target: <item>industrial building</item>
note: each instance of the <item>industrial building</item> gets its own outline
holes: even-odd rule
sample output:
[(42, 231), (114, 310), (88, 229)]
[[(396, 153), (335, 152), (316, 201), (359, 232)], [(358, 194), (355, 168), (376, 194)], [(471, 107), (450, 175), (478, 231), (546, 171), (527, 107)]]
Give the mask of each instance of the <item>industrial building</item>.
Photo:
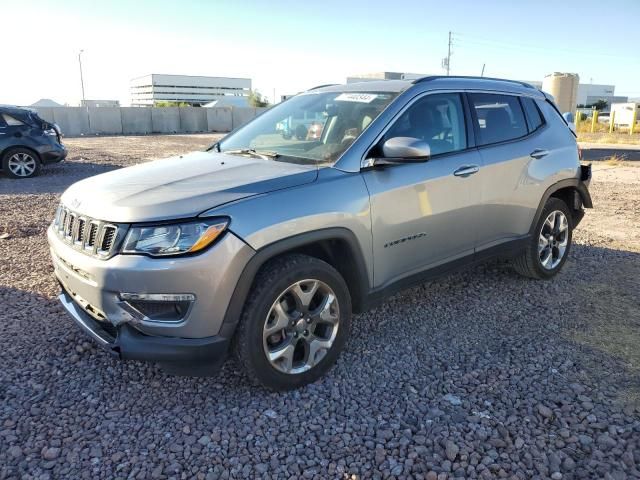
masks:
[(130, 80), (131, 106), (152, 106), (160, 102), (175, 102), (184, 103), (194, 106), (200, 106), (220, 99), (226, 96), (248, 97), (251, 89), (251, 79), (244, 78), (217, 77), (178, 75), (150, 74)]
[(81, 107), (90, 107), (94, 108), (101, 107), (119, 107), (120, 105), (119, 100), (81, 100)]
[(376, 72), (372, 73), (368, 73), (351, 76), (346, 78), (346, 83), (354, 83), (367, 81), (382, 80), (415, 80), (413, 79), (429, 76), (429, 74), (424, 74), (400, 72)]

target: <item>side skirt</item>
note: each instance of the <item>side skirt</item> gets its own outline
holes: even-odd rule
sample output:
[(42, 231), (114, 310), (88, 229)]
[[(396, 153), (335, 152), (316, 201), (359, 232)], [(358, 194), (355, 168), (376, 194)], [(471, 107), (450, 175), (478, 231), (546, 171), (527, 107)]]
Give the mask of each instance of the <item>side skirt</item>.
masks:
[(433, 280), (478, 264), (484, 263), (489, 260), (499, 258), (509, 259), (514, 257), (521, 253), (526, 247), (531, 238), (530, 234), (525, 236), (496, 245), (467, 256), (442, 265), (437, 266), (409, 276), (400, 279), (392, 283), (382, 286), (370, 291), (365, 299), (362, 311), (368, 310), (383, 303), (385, 299), (401, 291), (422, 283)]

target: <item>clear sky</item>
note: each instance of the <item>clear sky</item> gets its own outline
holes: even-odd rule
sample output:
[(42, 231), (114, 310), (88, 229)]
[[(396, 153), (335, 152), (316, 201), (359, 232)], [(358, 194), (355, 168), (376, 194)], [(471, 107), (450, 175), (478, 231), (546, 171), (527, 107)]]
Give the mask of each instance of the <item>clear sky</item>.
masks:
[(595, 1), (591, 0), (504, 0), (286, 1), (212, 1), (174, 0), (170, 1), (0, 0), (3, 45), (0, 65), (0, 103), (29, 104), (41, 98), (51, 98), (61, 103), (78, 104), (81, 95), (77, 54), (82, 48), (86, 95), (90, 99), (119, 99), (124, 106), (129, 103), (129, 79), (150, 73), (251, 77), (255, 88), (268, 97), (294, 93), (321, 83), (343, 83), (346, 76), (365, 72), (390, 71), (442, 74), (441, 61), (446, 54), (448, 30), (454, 32), (451, 74), (478, 75), (486, 62), (485, 76), (541, 81), (544, 75), (556, 71), (579, 73), (582, 83), (615, 84), (617, 94), (640, 97), (640, 49), (637, 37), (640, 19), (640, 0)]

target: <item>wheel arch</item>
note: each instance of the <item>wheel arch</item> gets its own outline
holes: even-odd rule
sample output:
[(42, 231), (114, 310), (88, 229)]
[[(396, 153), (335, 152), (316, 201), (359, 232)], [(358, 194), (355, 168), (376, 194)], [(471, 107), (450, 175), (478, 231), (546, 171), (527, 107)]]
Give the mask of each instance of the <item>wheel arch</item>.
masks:
[(351, 295), (353, 312), (357, 313), (363, 310), (368, 292), (370, 287), (366, 264), (355, 234), (346, 228), (337, 227), (299, 234), (273, 243), (258, 250), (245, 267), (237, 283), (226, 311), (219, 335), (229, 338), (233, 335), (236, 325), (240, 318), (248, 295), (258, 273), (268, 262), (287, 254), (300, 253), (320, 259), (332, 265), (343, 277)]
[(593, 208), (591, 197), (585, 183), (576, 178), (572, 178), (559, 181), (548, 188), (543, 195), (535, 214), (530, 229), (530, 234), (533, 234), (542, 212), (549, 198), (554, 197), (563, 200), (570, 210), (572, 214), (573, 224), (574, 227), (578, 225), (584, 214), (583, 207), (588, 208)]
[[(34, 148), (21, 144), (12, 144), (0, 150), (0, 160), (4, 160), (4, 156), (9, 152), (14, 149), (22, 149), (29, 150), (34, 156), (38, 162), (42, 165), (42, 159), (39, 153)], [(0, 166), (1, 168), (1, 163)]]

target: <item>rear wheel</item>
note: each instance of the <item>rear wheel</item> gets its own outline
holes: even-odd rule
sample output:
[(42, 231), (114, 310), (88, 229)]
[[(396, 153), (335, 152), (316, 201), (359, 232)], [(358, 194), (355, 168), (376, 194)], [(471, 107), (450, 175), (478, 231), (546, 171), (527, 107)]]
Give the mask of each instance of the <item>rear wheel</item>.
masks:
[(311, 383), (323, 375), (335, 362), (348, 336), (351, 311), (351, 303), (347, 286), (338, 272), (328, 264), (316, 258), (294, 253), (278, 259), (264, 267), (258, 275), (249, 295), (235, 339), (235, 352), (250, 378), (273, 390), (293, 389)]
[(4, 153), (2, 160), (2, 167), (4, 172), (11, 178), (30, 178), (35, 176), (39, 173), (41, 165), (39, 159), (35, 153), (30, 150), (23, 148), (13, 148)]
[(534, 235), (526, 249), (513, 263), (515, 270), (522, 275), (538, 279), (547, 279), (556, 275), (565, 263), (571, 246), (573, 225), (571, 214), (568, 207), (562, 200), (552, 197), (547, 202), (534, 231)]

